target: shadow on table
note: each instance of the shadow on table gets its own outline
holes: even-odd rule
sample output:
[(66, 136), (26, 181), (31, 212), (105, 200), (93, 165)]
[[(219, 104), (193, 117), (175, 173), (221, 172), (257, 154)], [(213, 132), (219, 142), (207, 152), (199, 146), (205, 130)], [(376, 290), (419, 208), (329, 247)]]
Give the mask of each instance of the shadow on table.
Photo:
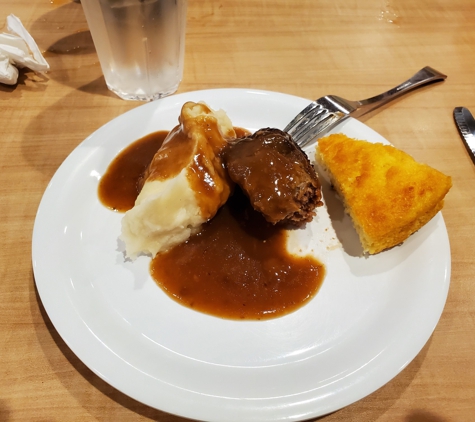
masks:
[(445, 418), (441, 417), (431, 412), (426, 411), (422, 410), (416, 410), (412, 412), (411, 413), (411, 414), (406, 417), (405, 422), (447, 422), (449, 421)]
[(19, 73), (17, 83), (13, 85), (0, 84), (0, 92), (4, 92), (8, 94), (8, 95), (0, 97), (0, 101), (1, 100), (6, 102), (16, 98), (21, 97), (21, 94), (26, 91), (29, 92), (44, 92), (47, 87), (48, 77), (44, 74), (40, 74), (30, 70), (26, 68), (21, 68), (23, 69), (19, 69)]
[[(65, 159), (86, 137), (109, 121), (127, 111), (143, 104), (142, 102), (125, 101), (111, 94), (110, 98), (90, 96), (84, 92), (88, 91), (96, 93), (106, 89), (102, 76), (98, 79), (90, 81), (79, 89), (62, 96), (55, 102), (44, 108), (36, 115), (21, 130), (21, 149), (23, 156), (31, 167), (38, 171), (44, 179), (44, 187)], [(93, 101), (99, 101), (103, 106), (99, 112), (90, 106)], [(87, 118), (87, 125), (83, 120)], [(17, 95), (17, 91), (12, 94)]]
[(57, 7), (37, 19), (32, 25), (30, 30), (42, 50), (45, 50), (44, 56), (50, 65), (50, 69), (47, 73), (48, 78), (62, 84), (85, 92), (108, 96), (115, 96), (107, 88), (101, 71), (94, 44), (80, 3), (70, 2)]
[[(31, 285), (35, 294), (29, 297), (37, 299), (31, 301), (32, 313), (40, 312), (49, 334), (45, 336), (37, 327), (36, 332), (40, 344), (57, 378), (82, 407), (88, 411), (97, 421), (111, 421), (111, 416), (103, 406), (94, 406), (91, 394), (91, 386), (121, 406), (133, 412), (156, 421), (165, 422), (185, 422), (190, 420), (163, 412), (145, 405), (120, 392), (93, 373), (71, 350), (56, 331), (43, 306), (34, 282), (34, 276)], [(71, 378), (64, 368), (64, 359), (57, 355), (61, 354), (82, 377), (88, 384), (77, 381), (77, 375), (73, 374), (74, 382), (71, 382)], [(8, 408), (4, 410), (2, 401), (0, 401), (0, 421), (8, 421)], [(51, 339), (57, 347), (57, 354), (51, 355)], [(3, 418), (5, 412), (7, 419)]]
[(0, 421), (4, 422), (8, 422), (10, 419), (10, 411), (7, 405), (5, 400), (0, 399)]
[[(41, 74), (32, 79), (32, 72), (20, 72), (20, 82), (15, 86), (2, 88), (10, 95), (1, 97), (8, 101), (17, 101), (34, 90), (46, 91), (44, 98), (52, 99), (51, 95), (58, 95), (57, 100), (34, 117), (22, 131), (22, 152), (28, 163), (45, 177), (45, 186), (59, 166), (74, 148), (95, 130), (119, 115), (135, 107), (142, 105), (142, 102), (124, 101), (108, 90), (97, 57), (91, 36), (80, 4), (71, 2), (56, 8), (38, 18), (31, 27), (31, 32), (42, 50), (47, 49), (45, 55), (52, 69), (40, 81)], [(72, 89), (59, 90), (48, 92), (48, 86), (52, 82), (56, 82)], [(103, 106), (100, 112), (90, 112), (91, 105), (99, 101)], [(87, 118), (87, 125), (82, 120)]]
[[(105, 83), (95, 52), (89, 32), (80, 29), (81, 23), (75, 25), (67, 30), (74, 33), (66, 36), (63, 29), (48, 32), (48, 28), (61, 28), (57, 14), (59, 9), (80, 8), (78, 4), (69, 3), (46, 14), (33, 25), (34, 34), (40, 34), (41, 46), (49, 45), (54, 53), (47, 54), (51, 67), (44, 80), (32, 72), (20, 72), (20, 79), (17, 85), (10, 87), (0, 87), (0, 89), (9, 95), (0, 95), (0, 101), (33, 102), (43, 102), (47, 105), (40, 108), (40, 112), (28, 119), (28, 124), (19, 127), (22, 154), (30, 167), (39, 173), (45, 187), (55, 172), (68, 155), (87, 137), (94, 131), (109, 121), (132, 108), (140, 106), (143, 102), (125, 101), (109, 91)], [(71, 60), (75, 55), (84, 55), (84, 59), (79, 61)], [(58, 87), (47, 88), (56, 82), (70, 88)], [(31, 91), (45, 91), (44, 95), (39, 96)], [(98, 103), (102, 104), (101, 108), (93, 107)], [(82, 24), (87, 29), (85, 19)], [(57, 31), (61, 32), (62, 36), (58, 36)]]

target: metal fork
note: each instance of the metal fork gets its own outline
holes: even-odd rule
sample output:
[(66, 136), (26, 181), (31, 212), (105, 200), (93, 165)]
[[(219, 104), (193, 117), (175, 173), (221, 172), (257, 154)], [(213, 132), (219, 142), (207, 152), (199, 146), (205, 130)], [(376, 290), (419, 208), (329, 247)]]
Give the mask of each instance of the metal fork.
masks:
[(343, 121), (349, 117), (359, 117), (418, 87), (434, 82), (446, 80), (447, 76), (428, 66), (422, 69), (406, 81), (392, 89), (379, 95), (360, 101), (350, 101), (338, 96), (330, 95), (322, 97), (314, 101), (299, 113), (286, 127), (284, 131), (289, 133), (297, 144), (302, 148), (317, 138), (322, 136)]

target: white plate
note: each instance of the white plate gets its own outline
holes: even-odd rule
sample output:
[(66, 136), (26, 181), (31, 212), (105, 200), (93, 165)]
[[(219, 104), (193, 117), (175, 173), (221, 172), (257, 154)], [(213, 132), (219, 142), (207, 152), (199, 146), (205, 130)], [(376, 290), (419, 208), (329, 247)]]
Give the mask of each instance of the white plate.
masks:
[[(75, 354), (97, 375), (122, 392), (147, 405), (184, 417), (212, 421), (267, 421), (300, 420), (326, 414), (359, 400), (391, 380), (416, 356), (433, 332), (445, 304), (450, 278), (450, 249), (445, 225), (440, 213), (402, 246), (369, 258), (357, 257), (358, 244), (351, 224), (327, 189), (325, 193), (333, 225), (344, 247), (339, 245), (325, 210), (319, 212), (319, 217), (291, 239), (291, 245), (300, 244), (323, 260), (327, 267), (327, 276), (320, 291), (312, 301), (297, 311), (281, 318), (265, 321), (235, 321), (220, 319), (193, 311), (174, 302), (159, 289), (148, 273), (149, 258), (141, 257), (135, 263), (125, 262), (117, 244), (121, 215), (104, 208), (97, 199), (97, 184), (112, 159), (128, 144), (153, 131), (172, 128), (176, 124), (181, 106), (186, 101), (206, 101), (212, 108), (224, 108), (235, 125), (253, 130), (263, 127), (284, 127), (310, 100), (277, 93), (239, 89), (217, 89), (179, 94), (138, 107), (111, 121), (82, 142), (61, 165), (49, 184), (39, 207), (33, 234), (33, 262), (36, 284), (45, 309), (58, 332)], [(350, 119), (336, 129), (351, 136), (372, 141), (388, 142), (359, 121)]]

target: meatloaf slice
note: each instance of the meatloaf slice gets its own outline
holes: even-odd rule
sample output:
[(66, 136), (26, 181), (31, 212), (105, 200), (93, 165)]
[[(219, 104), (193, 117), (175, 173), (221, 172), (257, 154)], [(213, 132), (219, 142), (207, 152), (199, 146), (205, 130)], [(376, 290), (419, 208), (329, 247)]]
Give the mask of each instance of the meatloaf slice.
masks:
[(267, 221), (274, 224), (281, 223), (299, 226), (312, 220), (315, 214), (315, 208), (322, 205), (321, 198), (321, 186), (315, 171), (306, 155), (293, 140), (290, 135), (278, 129), (267, 128), (259, 130), (252, 135), (235, 140), (226, 147), (223, 152), (223, 160), (228, 171), (230, 177), (244, 192), (248, 197), (254, 209), (262, 213)]

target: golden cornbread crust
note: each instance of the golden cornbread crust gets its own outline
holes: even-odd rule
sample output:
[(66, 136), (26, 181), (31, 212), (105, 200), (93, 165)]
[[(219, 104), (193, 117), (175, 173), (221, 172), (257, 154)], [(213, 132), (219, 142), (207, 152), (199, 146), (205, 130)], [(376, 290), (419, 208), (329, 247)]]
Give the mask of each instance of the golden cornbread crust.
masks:
[(317, 146), (316, 159), (328, 173), (333, 185), (341, 197), (359, 235), (364, 251), (370, 254), (375, 254), (401, 243), (427, 223), (442, 208), (444, 198), (452, 185), (451, 178), (427, 165), (415, 161), (410, 155), (391, 146), (352, 139), (342, 134), (335, 134), (320, 139)]

